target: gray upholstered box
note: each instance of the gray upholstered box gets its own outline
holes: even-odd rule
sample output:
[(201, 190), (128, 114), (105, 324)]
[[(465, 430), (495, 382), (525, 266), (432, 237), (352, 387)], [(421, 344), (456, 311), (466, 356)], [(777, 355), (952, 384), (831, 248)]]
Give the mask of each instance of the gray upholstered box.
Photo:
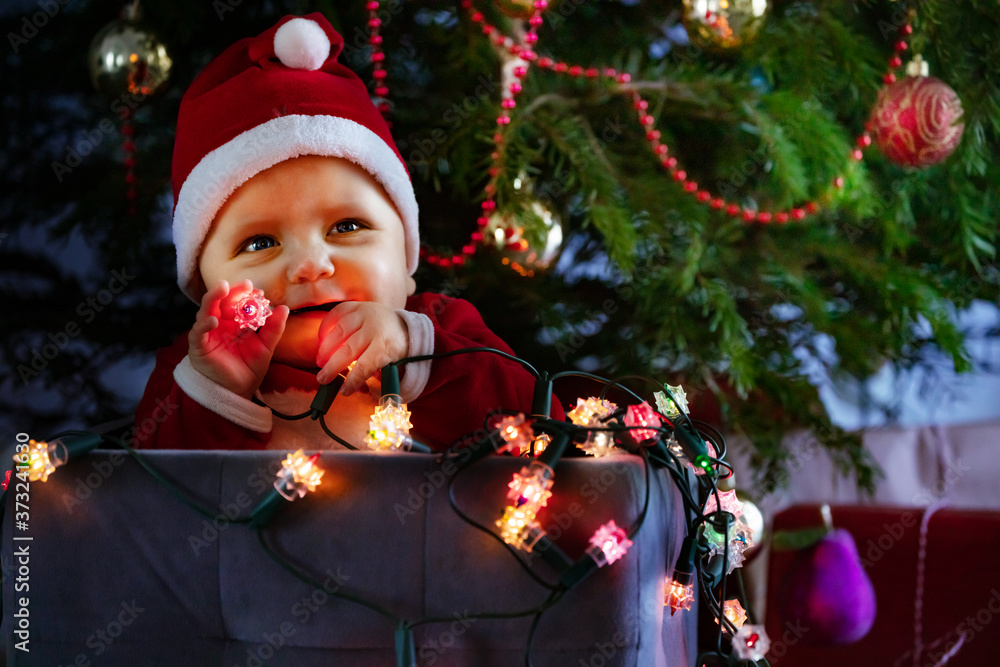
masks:
[[(10, 665), (207, 665), (222, 667), (276, 665), (395, 665), (395, 623), (377, 613), (301, 583), (267, 556), (252, 529), (228, 522), (225, 514), (246, 516), (269, 489), (283, 452), (147, 452), (148, 461), (200, 502), (220, 512), (213, 522), (183, 504), (123, 452), (101, 450), (58, 469), (46, 483), (31, 483), (27, 531), (15, 527), (15, 484), (8, 490), (3, 527), (3, 636)], [(451, 620), (418, 625), (415, 634), (419, 665), (522, 665), (532, 618), (484, 619), (476, 614), (524, 610), (542, 603), (549, 592), (530, 578), (501, 543), (462, 521), (449, 505), (447, 479), (431, 454), (323, 453), (319, 463), (326, 471), (320, 489), (282, 508), (264, 531), (270, 543), (290, 560), (340, 592), (361, 596), (406, 621), (432, 616)], [(649, 514), (626, 557), (586, 578), (541, 617), (530, 653), (534, 666), (676, 666), (694, 664), (694, 613), (663, 616), (662, 581), (684, 535), (679, 495), (663, 472), (653, 470)], [(557, 468), (553, 498), (538, 517), (572, 558), (580, 557), (594, 529), (611, 519), (627, 528), (640, 516), (646, 487), (642, 459), (624, 454), (617, 458), (564, 460)], [(490, 527), (503, 510), (508, 482), (525, 460), (493, 456), (460, 473), (453, 490), (459, 508)], [(21, 597), (27, 598), (29, 653), (15, 648)], [(541, 578), (554, 581), (555, 572), (538, 557), (529, 566)], [(26, 581), (19, 582), (17, 551), (28, 549)]]

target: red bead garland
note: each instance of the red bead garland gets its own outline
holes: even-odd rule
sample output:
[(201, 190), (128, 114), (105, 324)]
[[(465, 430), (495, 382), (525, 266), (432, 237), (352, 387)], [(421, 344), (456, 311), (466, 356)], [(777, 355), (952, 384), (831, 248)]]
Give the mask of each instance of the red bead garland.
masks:
[[(628, 73), (620, 73), (612, 68), (588, 68), (557, 61), (547, 56), (540, 57), (532, 50), (538, 41), (537, 30), (543, 23), (542, 13), (547, 7), (547, 0), (535, 0), (533, 15), (528, 19), (529, 28), (523, 39), (524, 47), (485, 21), (484, 14), (473, 9), (471, 0), (462, 0), (461, 7), (469, 11), (472, 20), (482, 26), (482, 31), (493, 43), (525, 61), (525, 65), (514, 68), (513, 73), (517, 80), (502, 95), (489, 171), (490, 179), (484, 189), (485, 198), (481, 205), (482, 213), (477, 220), (477, 229), (458, 254), (443, 255), (421, 248), (421, 256), (432, 265), (448, 267), (464, 264), (466, 257), (475, 253), (476, 245), (484, 242), (483, 230), (490, 222), (489, 214), (496, 210), (496, 181), (499, 175), (506, 129), (511, 123), (510, 110), (516, 108), (516, 98), (523, 88), (519, 80), (526, 76), (532, 63), (543, 69), (577, 78), (597, 79), (602, 77), (622, 87), (622, 92), (631, 92), (634, 108), (652, 152), (661, 165), (684, 190), (702, 204), (748, 223), (783, 225), (792, 220), (799, 221), (821, 210), (814, 200), (785, 211), (760, 211), (729, 202), (699, 187), (679, 165), (678, 161), (669, 154), (669, 146), (660, 142), (661, 133), (655, 129), (656, 119), (648, 113), (649, 103), (634, 89), (630, 91), (626, 85), (632, 80)], [(377, 16), (378, 2), (374, 0), (366, 3), (370, 14), (369, 24), (376, 95), (384, 97), (389, 93), (385, 84), (384, 55), (378, 30), (381, 23)], [(907, 38), (912, 34), (913, 27), (908, 23), (901, 26), (883, 81), (888, 84), (896, 81), (896, 72), (903, 64), (900, 54), (908, 50)], [(867, 130), (857, 137), (851, 158), (856, 161), (863, 159), (863, 152), (873, 143)], [(504, 257), (504, 263), (510, 265), (523, 275), (534, 274)], [(845, 181), (843, 175), (837, 175), (831, 184), (835, 189), (843, 188)], [(378, 106), (384, 115), (388, 110), (388, 102), (384, 101)]]
[(381, 25), (381, 20), (378, 16), (379, 4), (378, 0), (369, 0), (366, 4), (369, 16), (368, 22), (369, 34), (369, 44), (371, 48), (371, 60), (373, 67), (372, 77), (373, 81), (373, 92), (375, 96), (382, 99), (377, 103), (377, 107), (385, 120), (391, 126), (388, 117), (390, 106), (387, 98), (389, 90), (386, 84), (387, 71), (384, 67), (385, 54), (382, 48), (383, 38), (379, 33)]

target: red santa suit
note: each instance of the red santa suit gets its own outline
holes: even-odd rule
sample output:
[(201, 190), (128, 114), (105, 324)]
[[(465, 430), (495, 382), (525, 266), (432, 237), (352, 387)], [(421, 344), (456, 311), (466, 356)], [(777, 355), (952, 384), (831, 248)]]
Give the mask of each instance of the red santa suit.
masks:
[[(314, 373), (273, 362), (255, 397), (265, 405), (246, 399), (218, 385), (194, 369), (187, 358), (188, 344), (185, 333), (170, 347), (161, 350), (136, 413), (135, 441), (137, 447), (171, 449), (337, 449), (342, 447), (323, 432), (319, 423), (311, 419), (285, 420), (272, 415), (272, 409), (285, 415), (297, 415), (307, 411), (319, 386)], [(479, 352), (402, 365), (401, 394), (410, 411), (413, 437), (439, 451), (461, 438), (483, 428), (487, 416), (500, 410), (530, 413), (535, 379), (522, 365), (497, 355)], [(478, 311), (467, 301), (425, 292), (408, 298), (405, 310), (396, 311), (406, 320), (409, 336), (409, 356), (446, 352), (469, 347), (490, 347), (512, 354), (512, 350), (486, 327)], [(369, 391), (336, 398), (326, 419), (330, 429), (359, 448), (365, 448), (358, 435), (367, 429), (367, 421), (381, 393), (378, 379), (368, 380)], [(564, 419), (561, 407), (553, 400), (553, 418)]]

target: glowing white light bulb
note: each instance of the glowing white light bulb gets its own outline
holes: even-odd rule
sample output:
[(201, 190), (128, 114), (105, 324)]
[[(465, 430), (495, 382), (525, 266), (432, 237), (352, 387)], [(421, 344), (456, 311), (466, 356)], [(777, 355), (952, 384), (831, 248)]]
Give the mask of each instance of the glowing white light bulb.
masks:
[(282, 469), (278, 472), (274, 487), (283, 497), (290, 501), (298, 497), (303, 497), (306, 493), (314, 490), (318, 486), (325, 471), (319, 469), (314, 465), (319, 456), (318, 452), (310, 457), (305, 457), (303, 450), (300, 449), (288, 455), (282, 462)]
[(43, 482), (47, 481), (49, 475), (59, 466), (67, 462), (68, 458), (67, 448), (61, 440), (57, 439), (50, 442), (31, 440), (28, 441), (28, 450), (15, 455), (14, 460), (17, 464), (18, 472), (27, 471), (29, 482), (39, 481)]
[(412, 426), (409, 420), (410, 413), (398, 395), (388, 394), (382, 397), (371, 418), (369, 432), (365, 435), (364, 442), (370, 448), (377, 451), (392, 451), (407, 447), (412, 442), (409, 433)]

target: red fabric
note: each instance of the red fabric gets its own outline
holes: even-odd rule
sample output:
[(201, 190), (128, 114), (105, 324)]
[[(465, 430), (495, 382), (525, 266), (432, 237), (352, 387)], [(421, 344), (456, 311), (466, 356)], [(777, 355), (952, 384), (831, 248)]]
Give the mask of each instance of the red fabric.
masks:
[(345, 42), (321, 13), (313, 13), (303, 17), (318, 23), (330, 39), (331, 51), (326, 63), (318, 71), (298, 70), (285, 67), (274, 58), (273, 36), (281, 25), (296, 17), (287, 15), (267, 31), (255, 37), (242, 39), (227, 49), (206, 67), (185, 93), (179, 110), (172, 167), (172, 180), (175, 206), (182, 186), (191, 171), (204, 156), (242, 133), (277, 117), (299, 114), (308, 116), (325, 115), (346, 118), (365, 126), (381, 138), (396, 154), (405, 170), (405, 164), (396, 147), (386, 123), (371, 101), (365, 83), (348, 68), (335, 61)]
[[(433, 360), (431, 376), (421, 396), (408, 404), (414, 429), (429, 445), (442, 449), (459, 439), (480, 429), (489, 414), (499, 409), (530, 412), (534, 385), (534, 377), (518, 363), (490, 353), (473, 353)], [(187, 353), (188, 345), (186, 332), (169, 347), (158, 352), (154, 369), (136, 413), (136, 447), (174, 449), (264, 449), (270, 440), (270, 433), (257, 433), (228, 421), (190, 398), (178, 387), (171, 373)], [(510, 347), (488, 329), (477, 310), (469, 302), (436, 294), (426, 293), (409, 297), (406, 310), (426, 315), (434, 325), (434, 353), (441, 353), (469, 347), (491, 347), (513, 354)], [(271, 389), (292, 386), (316, 390), (315, 375), (275, 363), (268, 379)], [(554, 397), (551, 417), (564, 420), (562, 407)]]
[[(914, 608), (919, 531), (924, 510), (920, 508), (857, 507), (833, 507), (833, 524), (853, 534), (862, 563), (873, 583), (877, 602), (876, 622), (868, 634), (853, 644), (831, 647), (810, 646), (808, 629), (782, 623), (777, 612), (777, 597), (794, 553), (771, 550), (768, 567), (767, 631), (772, 643), (768, 659), (773, 667), (867, 665), (908, 667), (913, 664)], [(917, 663), (922, 667), (934, 665), (956, 640), (959, 633), (969, 633), (964, 644), (946, 664), (950, 667), (978, 667), (996, 664), (996, 638), (1000, 636), (1000, 512), (939, 509), (929, 518), (923, 608), (923, 642), (926, 647), (941, 638), (945, 640), (933, 648), (925, 649)], [(822, 524), (818, 506), (795, 506), (774, 516), (774, 531), (816, 526)]]

